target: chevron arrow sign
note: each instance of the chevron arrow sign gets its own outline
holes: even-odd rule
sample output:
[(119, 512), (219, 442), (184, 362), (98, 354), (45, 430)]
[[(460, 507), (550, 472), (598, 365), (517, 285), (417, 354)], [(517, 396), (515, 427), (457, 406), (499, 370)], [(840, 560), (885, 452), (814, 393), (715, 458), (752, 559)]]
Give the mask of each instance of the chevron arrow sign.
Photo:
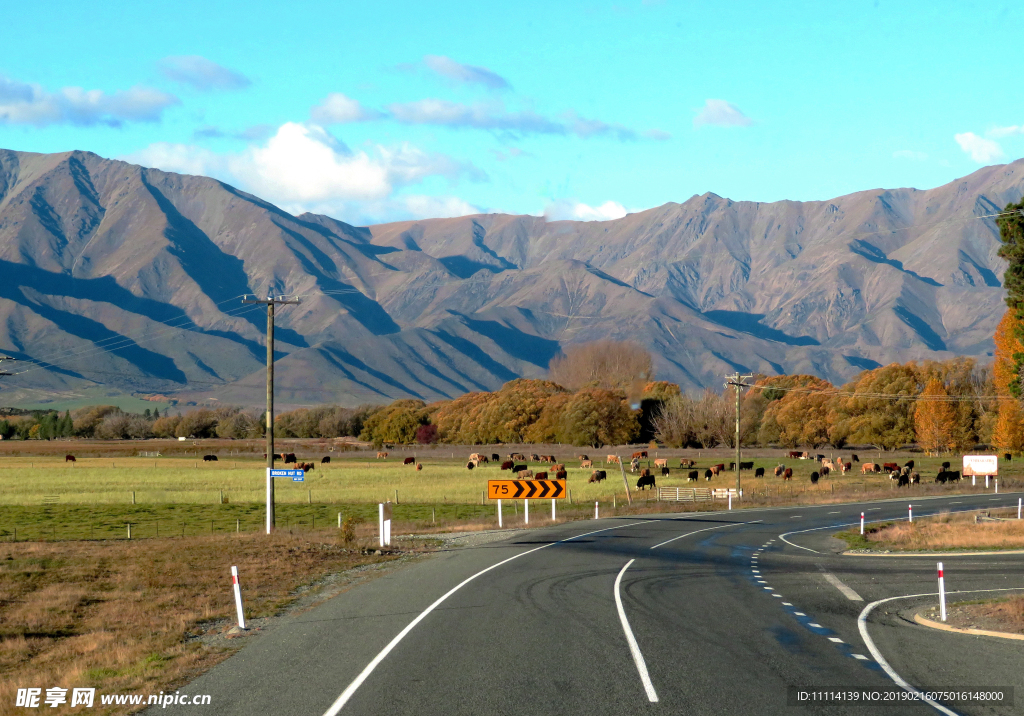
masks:
[(564, 499), (567, 495), (566, 480), (527, 480), (489, 480), (487, 490), (489, 499), (539, 499), (543, 498), (558, 499)]

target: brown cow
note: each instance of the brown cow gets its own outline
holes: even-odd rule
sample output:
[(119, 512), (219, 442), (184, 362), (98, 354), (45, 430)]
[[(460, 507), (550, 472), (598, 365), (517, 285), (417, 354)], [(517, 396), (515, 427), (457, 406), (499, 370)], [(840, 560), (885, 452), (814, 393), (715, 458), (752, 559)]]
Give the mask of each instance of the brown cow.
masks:
[(528, 469), (525, 470), (522, 470), (517, 473), (517, 477), (520, 479), (533, 479), (533, 471)]
[(65, 459), (66, 462), (76, 462), (76, 460), (75, 456), (70, 454), (66, 454)]
[(555, 479), (560, 480), (567, 480), (567, 473), (564, 469), (555, 472)]
[(584, 454), (579, 454), (581, 455), (577, 455), (577, 459), (582, 460), (588, 460), (590, 459), (588, 455)]
[(582, 459), (580, 467), (583, 468), (592, 468), (593, 464), (592, 460), (588, 459)]
[(607, 455), (606, 458), (606, 463), (610, 464), (619, 463), (619, 459), (618, 456), (614, 455)]
[(900, 467), (898, 463), (892, 462), (883, 463), (883, 469), (887, 471), (899, 471)]
[(879, 468), (877, 464), (873, 463), (862, 463), (862, 474), (879, 472)]
[(606, 471), (602, 470), (594, 470), (591, 475), (588, 481), (590, 483), (594, 483), (599, 482), (607, 478)]
[(659, 458), (654, 461), (656, 467), (666, 467), (668, 463), (668, 460)]
[(695, 463), (693, 460), (682, 458), (680, 458), (680, 463), (679, 468), (690, 468), (694, 467)]
[(416, 463), (416, 470), (418, 471), (422, 471), (423, 467), (421, 463)]
[(783, 479), (786, 480), (791, 480), (792, 478), (793, 472), (791, 468), (786, 468), (783, 474)]
[(380, 451), (378, 451), (376, 455), (377, 460), (378, 459), (386, 459), (388, 456), (388, 452)]
[(798, 459), (802, 457), (803, 453), (799, 451), (791, 451), (788, 453), (788, 457), (792, 459)]
[(539, 462), (540, 458), (538, 454), (531, 454), (530, 456), (530, 460), (535, 462)]
[(714, 475), (716, 476), (725, 470), (725, 464), (718, 464), (711, 467)]
[(507, 460), (501, 463), (500, 470), (511, 470), (514, 465), (513, 461)]
[(406, 457), (403, 462), (403, 465), (407, 465), (416, 463), (415, 462), (415, 458), (411, 457)]
[(540, 480), (544, 480), (548, 479), (548, 472), (544, 471), (540, 472), (538, 472), (534, 478), (535, 479)]
[(566, 468), (564, 464), (554, 464), (552, 468), (551, 468), (553, 472), (564, 472)]
[(637, 460), (643, 457), (643, 453), (640, 451), (632, 452), (631, 459), (637, 459)]

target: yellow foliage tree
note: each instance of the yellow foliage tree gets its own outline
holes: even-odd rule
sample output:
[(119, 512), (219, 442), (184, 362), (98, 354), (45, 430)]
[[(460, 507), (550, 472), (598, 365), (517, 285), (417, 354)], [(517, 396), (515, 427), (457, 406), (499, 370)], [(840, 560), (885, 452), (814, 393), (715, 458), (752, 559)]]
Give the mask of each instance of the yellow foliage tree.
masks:
[(1000, 407), (993, 435), (993, 441), (1000, 451), (1019, 454), (1024, 448), (1024, 415), (1018, 402), (1013, 398), (1000, 399)]
[(1022, 321), (1014, 315), (1014, 311), (1011, 309), (1006, 311), (997, 328), (994, 336), (995, 348), (993, 368), (994, 383), (999, 402), (998, 415), (992, 439), (994, 444), (1003, 452), (1019, 453), (1024, 445), (1024, 415), (1017, 399), (1012, 396), (1011, 383), (1021, 380), (1015, 369), (1015, 354), (1024, 352), (1024, 348), (1017, 336)]
[(930, 454), (937, 454), (941, 451), (951, 449), (954, 444), (954, 432), (957, 417), (953, 405), (945, 399), (949, 397), (943, 382), (934, 376), (927, 383), (917, 402), (914, 417), (916, 435), (918, 444)]

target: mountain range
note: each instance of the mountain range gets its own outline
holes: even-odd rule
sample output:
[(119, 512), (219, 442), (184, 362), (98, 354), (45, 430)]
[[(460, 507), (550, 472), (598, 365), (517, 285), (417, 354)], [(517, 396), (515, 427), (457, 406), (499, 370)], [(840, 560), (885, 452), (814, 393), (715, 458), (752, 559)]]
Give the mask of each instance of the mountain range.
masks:
[(839, 384), (878, 364), (966, 355), (984, 361), (992, 354), (994, 329), (1004, 310), (998, 231), (991, 216), (1024, 194), (1024, 161), (989, 167), (935, 189), (872, 189), (824, 201), (743, 202), (706, 194), (603, 222), (550, 221), (534, 216), (488, 214), (357, 227), (324, 215), (294, 215), (213, 178), (168, 173), (78, 151), (48, 155), (0, 150), (0, 352), (20, 360), (0, 385), (0, 405), (35, 404), (95, 395), (161, 395), (183, 402), (259, 405), (264, 400), (266, 308), (241, 302), (244, 294), (296, 296), (301, 304), (277, 307), (275, 388), (279, 405), (379, 403), (409, 397), (434, 400), (497, 387), (516, 377), (543, 377), (550, 360), (567, 345), (607, 338), (638, 341), (652, 352), (657, 378), (677, 382), (687, 391), (721, 387), (725, 373), (811, 373)]

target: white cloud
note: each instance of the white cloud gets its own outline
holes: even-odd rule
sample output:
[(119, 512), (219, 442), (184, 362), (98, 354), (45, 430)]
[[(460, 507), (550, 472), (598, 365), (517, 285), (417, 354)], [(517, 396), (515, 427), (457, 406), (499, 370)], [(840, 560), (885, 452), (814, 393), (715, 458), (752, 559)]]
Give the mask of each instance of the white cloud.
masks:
[(312, 108), (310, 115), (313, 122), (324, 126), (336, 124), (365, 121), (381, 118), (383, 115), (379, 112), (367, 109), (358, 102), (341, 93), (330, 93), (320, 104)]
[(54, 92), (48, 92), (39, 85), (19, 82), (0, 75), (0, 123), (33, 125), (39, 127), (52, 124), (63, 123), (85, 126), (100, 124), (119, 127), (124, 121), (153, 122), (159, 121), (165, 108), (181, 103), (175, 96), (151, 88), (139, 86), (109, 94), (99, 90), (86, 90), (76, 87), (66, 87)]
[(457, 161), (444, 155), (425, 152), (407, 143), (394, 147), (375, 146), (367, 150), (353, 151), (317, 125), (286, 123), (263, 145), (251, 146), (241, 153), (220, 155), (198, 146), (157, 143), (123, 159), (169, 171), (212, 176), (240, 187), (295, 214), (306, 212), (325, 213), (347, 221), (358, 222), (461, 215), (480, 211), (458, 197), (403, 194), (401, 190), (434, 176), (442, 176), (452, 184), (464, 178), (476, 181), (486, 180), (486, 175), (472, 164)]
[(1000, 138), (1017, 134), (1024, 134), (1024, 126), (1015, 126), (995, 127), (986, 132), (991, 137)]
[(893, 152), (893, 158), (907, 159), (913, 161), (924, 161), (928, 159), (928, 154), (924, 152), (909, 150), (898, 150)]
[(550, 220), (604, 221), (622, 218), (628, 213), (624, 206), (618, 202), (608, 201), (599, 206), (593, 207), (581, 202), (573, 200), (563, 199), (551, 203), (545, 208), (544, 215)]
[(462, 64), (445, 56), (426, 55), (423, 59), (424, 65), (435, 73), (452, 80), (468, 84), (479, 84), (492, 89), (509, 89), (510, 85), (506, 79), (486, 68), (482, 67)]
[(251, 85), (251, 81), (242, 74), (224, 67), (202, 56), (190, 55), (188, 56), (173, 56), (164, 58), (157, 63), (158, 70), (169, 79), (189, 86), (199, 91), (230, 90), (244, 89)]
[(997, 142), (980, 137), (971, 132), (955, 134), (955, 140), (964, 152), (968, 154), (974, 162), (986, 164), (1002, 159), (1004, 155), (1002, 148)]
[(704, 125), (727, 126), (749, 126), (753, 124), (752, 120), (745, 115), (740, 109), (728, 101), (717, 99), (707, 99), (704, 106), (698, 110), (693, 122), (694, 127), (699, 127)]

